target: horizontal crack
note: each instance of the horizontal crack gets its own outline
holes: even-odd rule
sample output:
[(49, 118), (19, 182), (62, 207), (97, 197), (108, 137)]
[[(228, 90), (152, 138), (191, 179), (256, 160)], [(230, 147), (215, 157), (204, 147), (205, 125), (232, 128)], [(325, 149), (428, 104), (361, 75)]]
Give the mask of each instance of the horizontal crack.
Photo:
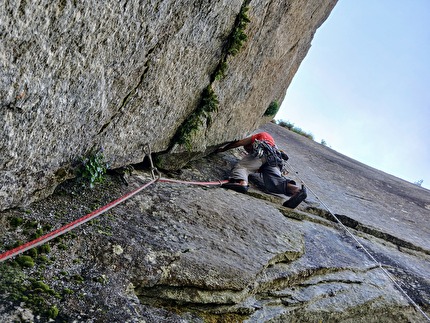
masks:
[(373, 200), (368, 198), (366, 198), (363, 196), (356, 195), (348, 193), (345, 193), (345, 195), (346, 195), (357, 198), (361, 200), (363, 200), (373, 202)]
[(136, 294), (142, 302), (151, 305), (166, 303), (212, 305), (233, 305), (242, 301), (248, 294), (248, 290), (209, 290), (196, 287), (181, 286), (158, 285), (153, 287), (138, 287), (134, 290)]
[[(385, 232), (369, 227), (350, 217), (345, 215), (339, 214), (335, 214), (341, 223), (347, 227), (353, 228), (353, 229), (370, 235), (384, 240), (392, 243), (399, 247), (407, 248), (411, 250), (422, 252), (426, 254), (430, 254), (430, 251), (422, 248), (413, 244), (412, 243), (397, 237)], [(324, 218), (333, 222), (338, 222), (329, 212), (318, 208), (313, 207), (309, 207), (304, 211)]]
[(385, 232), (383, 232), (374, 228), (369, 227), (345, 215), (337, 214), (336, 213), (336, 217), (341, 221), (341, 223), (356, 230), (373, 236), (384, 240), (392, 243), (400, 247), (408, 248), (409, 249), (422, 252), (430, 255), (430, 251), (426, 250), (407, 241), (397, 237)]

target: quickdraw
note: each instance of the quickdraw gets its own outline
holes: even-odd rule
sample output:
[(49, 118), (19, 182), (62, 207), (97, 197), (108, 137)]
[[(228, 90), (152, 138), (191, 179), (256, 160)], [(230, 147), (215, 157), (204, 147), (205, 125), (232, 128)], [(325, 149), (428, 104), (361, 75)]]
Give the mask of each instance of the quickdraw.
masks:
[(254, 157), (261, 158), (266, 157), (266, 162), (269, 166), (276, 167), (276, 166), (280, 168), (281, 172), (285, 169), (285, 162), (289, 159), (288, 155), (284, 152), (280, 150), (275, 146), (271, 146), (265, 141), (255, 140), (253, 144), (253, 149), (252, 154)]
[(146, 188), (158, 181), (161, 182), (197, 185), (208, 186), (221, 185), (228, 182), (228, 180), (208, 182), (186, 181), (162, 178), (160, 172), (154, 167), (151, 155), (151, 150), (148, 144), (146, 144), (144, 149), (150, 161), (151, 167), (152, 180), (146, 183), (132, 191), (96, 210), (49, 233), (15, 248), (4, 252), (0, 256), (0, 263), (6, 260), (23, 253), (28, 250), (41, 245), (76, 228), (81, 225), (93, 219), (137, 194)]

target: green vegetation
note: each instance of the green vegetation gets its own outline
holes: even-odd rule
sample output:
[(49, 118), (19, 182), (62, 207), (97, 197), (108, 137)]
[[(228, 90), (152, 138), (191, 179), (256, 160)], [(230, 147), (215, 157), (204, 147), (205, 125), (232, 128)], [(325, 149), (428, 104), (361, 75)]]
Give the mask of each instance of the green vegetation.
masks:
[(247, 6), (242, 6), (238, 16), (237, 15), (235, 26), (231, 33), (228, 41), (228, 45), (227, 54), (233, 56), (235, 56), (239, 52), (247, 38), (245, 31), (247, 25), (250, 21), (247, 13), (250, 8)]
[(275, 100), (276, 101), (272, 101), (266, 110), (264, 114), (264, 116), (271, 116), (271, 117), (275, 116), (278, 111), (280, 107), (279, 102)]
[(47, 293), (54, 294), (54, 291), (45, 283), (41, 281), (36, 281), (34, 282), (33, 282), (32, 286), (34, 290), (34, 291), (42, 293)]
[(62, 243), (59, 243), (57, 247), (59, 248), (57, 249), (63, 250), (67, 250), (67, 248), (68, 248), (66, 244)]
[[(22, 254), (17, 256), (13, 260), (9, 260), (0, 264), (0, 297), (0, 301), (11, 306), (19, 305), (32, 311), (35, 316), (39, 316), (43, 322), (51, 319), (56, 319), (60, 313), (59, 309), (56, 304), (58, 300), (63, 298), (72, 293), (71, 290), (59, 293), (44, 280), (44, 270), (55, 261), (55, 257), (46, 255), (51, 251), (50, 244), (46, 243), (42, 245), (28, 250)], [(8, 250), (15, 248), (25, 243), (21, 240), (27, 241), (42, 236), (44, 231), (52, 229), (51, 224), (44, 224), (32, 219), (23, 219), (19, 217), (10, 217), (6, 220), (9, 226), (22, 240), (18, 239), (8, 245), (1, 246)], [(77, 277), (73, 282), (76, 284), (82, 282), (83, 278)], [(23, 210), (22, 212), (29, 213)]]
[(219, 103), (218, 98), (212, 87), (213, 82), (216, 80), (220, 80), (225, 77), (228, 67), (227, 60), (229, 56), (234, 56), (238, 54), (247, 38), (245, 31), (247, 25), (250, 21), (247, 13), (249, 8), (246, 4), (250, 1), (246, 1), (242, 7), (236, 19), (234, 26), (227, 40), (224, 54), (211, 76), (210, 83), (203, 91), (199, 105), (184, 122), (180, 127), (174, 137), (173, 144), (185, 145), (188, 150), (191, 150), (191, 143), (193, 135), (197, 132), (199, 128), (205, 124), (209, 126), (212, 122), (211, 117), (212, 113), (218, 111)]
[(312, 140), (314, 140), (314, 136), (310, 133), (303, 131), (301, 128), (294, 126), (294, 124), (288, 121), (279, 120), (279, 121), (275, 122), (279, 125), (285, 128), (298, 134), (308, 138)]
[(100, 275), (100, 276), (93, 278), (93, 281), (97, 282), (104, 285), (108, 283), (108, 277), (107, 279), (106, 275)]
[(36, 239), (42, 236), (43, 234), (44, 233), (42, 228), (37, 229), (36, 231), (32, 233), (30, 237), (32, 240), (35, 239)]
[(36, 258), (38, 256), (38, 252), (37, 248), (33, 248), (31, 249), (30, 249), (25, 253), (29, 256), (33, 258)]
[(31, 256), (25, 255), (21, 255), (23, 256), (19, 256), (16, 260), (18, 264), (22, 267), (26, 267), (29, 268), (34, 266), (34, 260)]
[(219, 104), (218, 98), (210, 85), (204, 89), (200, 103), (198, 107), (182, 125), (175, 136), (176, 138), (175, 142), (179, 144), (183, 144), (189, 149), (191, 149), (191, 142), (192, 136), (200, 127), (206, 120), (207, 126), (212, 122), (211, 117), (211, 113), (217, 111)]
[(77, 274), (72, 276), (73, 281), (77, 282), (76, 283), (80, 284), (84, 282), (84, 278), (80, 275)]
[[(85, 258), (79, 258), (79, 253), (70, 252), (69, 250), (74, 247), (73, 239), (77, 237), (76, 232), (69, 232), (39, 246), (30, 249), (0, 264), (0, 302), (3, 306), (5, 312), (15, 312), (18, 307), (32, 314), (37, 322), (46, 322), (50, 321), (63, 322), (69, 321), (67, 313), (63, 312), (64, 301), (78, 298), (77, 293), (89, 284), (96, 285), (100, 288), (109, 282), (107, 276), (100, 274), (94, 278), (83, 274), (86, 268), (82, 269)], [(60, 200), (62, 202), (43, 201), (32, 204), (27, 208), (15, 209), (5, 213), (3, 221), (5, 234), (0, 242), (0, 252), (11, 250), (60, 226), (77, 216), (68, 214), (75, 211), (82, 213), (92, 209), (93, 205), (101, 206), (111, 199), (112, 191), (106, 192), (111, 189), (110, 184), (111, 177), (106, 174), (106, 181), (99, 186), (104, 189), (93, 191), (87, 184), (82, 188), (82, 179), (78, 178), (68, 183), (63, 184), (53, 195), (54, 201)], [(99, 228), (104, 230), (103, 234), (109, 235), (113, 229), (98, 221), (93, 220), (95, 228), (90, 228), (95, 233)], [(73, 203), (64, 203), (64, 190), (75, 202), (79, 194), (79, 209), (74, 208)], [(67, 252), (62, 250), (68, 248)], [(53, 219), (57, 213), (57, 218)]]
[(244, 44), (248, 38), (245, 32), (247, 25), (250, 21), (248, 14), (249, 7), (246, 4), (241, 7), (241, 9), (237, 17), (233, 28), (227, 40), (225, 54), (215, 70), (213, 74), (212, 80), (220, 80), (225, 77), (228, 67), (227, 60), (229, 56), (233, 57), (239, 53)]
[(108, 167), (103, 154), (101, 150), (99, 152), (91, 154), (86, 157), (81, 159), (81, 166), (79, 170), (79, 175), (84, 179), (89, 181), (91, 189), (96, 183), (100, 183), (104, 181), (106, 173)]
[[(303, 131), (301, 128), (297, 127), (292, 123), (288, 121), (278, 120), (279, 121), (275, 121), (275, 123), (285, 128), (298, 134), (308, 138), (309, 139), (314, 140), (314, 136), (310, 133)], [(323, 138), (320, 143), (324, 146), (328, 146), (329, 147), (327, 143)]]
[(37, 228), (38, 224), (38, 222), (34, 220), (30, 220), (26, 221), (23, 225), (24, 228), (28, 229), (32, 229)]
[(58, 308), (55, 305), (53, 306), (48, 310), (47, 315), (49, 318), (54, 319), (58, 316), (59, 312)]
[(10, 225), (15, 228), (19, 226), (23, 223), (23, 219), (19, 217), (15, 217), (10, 220)]
[[(0, 289), (9, 302), (17, 304), (24, 302), (26, 307), (32, 310), (34, 314), (53, 319), (57, 317), (59, 313), (57, 306), (51, 304), (53, 298), (59, 298), (60, 296), (47, 284), (41, 280), (30, 278), (18, 267), (14, 266), (15, 262), (9, 262), (0, 264)], [(25, 259), (29, 260), (28, 256), (22, 256), (17, 259)], [(3, 302), (6, 299), (2, 299)]]
[(228, 65), (225, 61), (221, 61), (223, 62), (220, 62), (216, 69), (214, 73), (214, 78), (215, 80), (219, 80), (223, 79), (226, 75), (227, 67), (228, 69)]
[(37, 259), (39, 261), (37, 262), (44, 263), (49, 263), (50, 261), (46, 255), (39, 255)]
[(38, 248), (39, 253), (43, 254), (42, 253), (46, 254), (50, 252), (51, 248), (50, 250), (50, 245), (47, 243), (44, 244), (38, 247)]
[(63, 290), (63, 294), (66, 295), (70, 295), (74, 293), (74, 291), (68, 288), (64, 288)]
[(25, 275), (19, 267), (13, 266), (6, 263), (0, 263), (0, 290), (2, 290), (2, 293), (9, 294), (10, 300), (20, 300), (20, 294), (22, 293), (23, 283), (25, 279)]

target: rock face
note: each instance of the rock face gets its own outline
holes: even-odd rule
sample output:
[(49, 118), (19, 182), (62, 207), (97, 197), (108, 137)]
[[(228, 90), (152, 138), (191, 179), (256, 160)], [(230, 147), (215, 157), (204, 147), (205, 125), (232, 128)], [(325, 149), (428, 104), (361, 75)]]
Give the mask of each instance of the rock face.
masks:
[[(0, 264), (0, 322), (45, 322), (51, 320), (89, 322), (317, 322), (321, 321), (364, 322), (424, 322), (430, 304), (429, 231), (428, 220), (430, 203), (428, 191), (368, 167), (270, 123), (262, 128), (272, 133), (280, 147), (290, 151), (292, 174), (299, 173), (313, 191), (296, 212), (280, 206), (282, 200), (253, 188), (247, 196), (221, 189), (158, 182), (100, 217), (47, 244), (27, 251), (25, 255)], [(315, 30), (327, 18), (336, 1), (275, 0), (271, 1), (109, 1), (62, 1), (16, 2), (5, 0), (0, 7), (0, 210), (0, 252), (5, 251), (77, 219), (150, 180), (150, 171), (138, 170), (127, 178), (128, 186), (116, 175), (109, 175), (107, 181), (91, 189), (78, 179), (68, 181), (81, 157), (102, 150), (111, 168), (141, 162), (148, 153), (145, 144), (149, 143), (164, 168), (177, 168), (189, 160), (206, 154), (220, 143), (237, 138), (271, 119), (263, 115), (272, 101), (281, 102), (287, 87), (309, 48)], [(216, 180), (225, 178), (240, 152), (228, 152), (194, 161), (180, 171), (163, 174), (185, 180)], [(317, 196), (324, 199), (358, 240), (346, 232), (322, 206)], [(407, 294), (426, 314), (420, 313), (381, 268), (389, 272)], [(364, 252), (363, 247), (375, 257), (377, 263)], [(51, 196), (44, 198), (62, 181)]]
[[(105, 158), (113, 168), (142, 161), (145, 156), (144, 145), (149, 142), (153, 151), (175, 153), (174, 159), (165, 158), (164, 167), (177, 167), (192, 156), (220, 143), (237, 138), (269, 120), (262, 115), (272, 101), (281, 102), (292, 78), (309, 48), (315, 31), (328, 16), (337, 0), (311, 1), (292, 0), (260, 1), (158, 1), (144, 2), (131, 0), (103, 2), (99, 1), (20, 2), (4, 0), (0, 9), (0, 209), (26, 204), (50, 193), (57, 184), (73, 176), (73, 169), (80, 158), (103, 149)], [(210, 87), (219, 102), (214, 110), (198, 115), (198, 128), (191, 132), (188, 147), (175, 144), (175, 134), (198, 110), (204, 90)], [(235, 56), (231, 54), (233, 32), (237, 30), (244, 8), (249, 21), (242, 30), (248, 37)], [(214, 77), (220, 66), (224, 68), (222, 77)]]
[[(47, 322), (49, 317), (68, 322), (328, 322), (426, 322), (425, 316), (420, 313), (384, 272), (383, 267), (423, 311), (430, 315), (430, 251), (424, 238), (422, 243), (409, 234), (404, 234), (406, 227), (397, 213), (391, 210), (381, 211), (385, 198), (395, 200), (415, 215), (408, 220), (415, 221), (415, 236), (428, 237), (429, 191), (358, 163), (310, 140), (269, 123), (263, 129), (273, 134), (279, 146), (288, 148), (293, 178), (299, 182), (295, 170), (308, 183), (309, 197), (294, 211), (282, 207), (279, 197), (266, 195), (254, 187), (245, 195), (219, 188), (158, 182), (96, 219), (72, 231), (61, 239), (49, 242), (50, 249), (33, 253), (34, 265), (21, 268), (8, 261), (0, 265), (0, 315), (1, 322), (31, 321)], [(5, 211), (0, 214), (1, 251), (18, 241), (26, 241), (49, 224), (52, 230), (74, 220), (149, 181), (150, 171), (137, 170), (127, 178), (128, 187), (115, 176), (109, 176), (106, 182), (91, 189), (76, 180), (61, 183), (53, 195), (26, 208)], [(171, 175), (180, 180), (213, 181), (224, 178), (240, 154), (239, 150), (206, 157)], [(367, 178), (365, 194), (378, 196), (370, 201), (358, 198), (353, 202), (345, 203), (354, 190), (362, 189), (359, 175)], [(316, 195), (336, 211), (353, 236), (335, 223), (316, 199)], [(390, 183), (385, 189), (372, 186), (375, 181)], [(363, 247), (373, 255), (378, 263), (368, 256)], [(397, 217), (397, 226), (387, 225)]]

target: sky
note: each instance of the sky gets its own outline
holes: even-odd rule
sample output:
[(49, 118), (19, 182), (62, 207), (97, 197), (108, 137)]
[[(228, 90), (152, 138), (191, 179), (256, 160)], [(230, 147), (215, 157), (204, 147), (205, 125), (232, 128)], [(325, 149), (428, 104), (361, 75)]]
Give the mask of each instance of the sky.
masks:
[(309, 51), (292, 81), (275, 119), (289, 121), (306, 132), (312, 134), (317, 142), (324, 140), (329, 147), (360, 162), (413, 183), (423, 180), (422, 187), (430, 190), (430, 0), (339, 0), (329, 17), (317, 31)]

